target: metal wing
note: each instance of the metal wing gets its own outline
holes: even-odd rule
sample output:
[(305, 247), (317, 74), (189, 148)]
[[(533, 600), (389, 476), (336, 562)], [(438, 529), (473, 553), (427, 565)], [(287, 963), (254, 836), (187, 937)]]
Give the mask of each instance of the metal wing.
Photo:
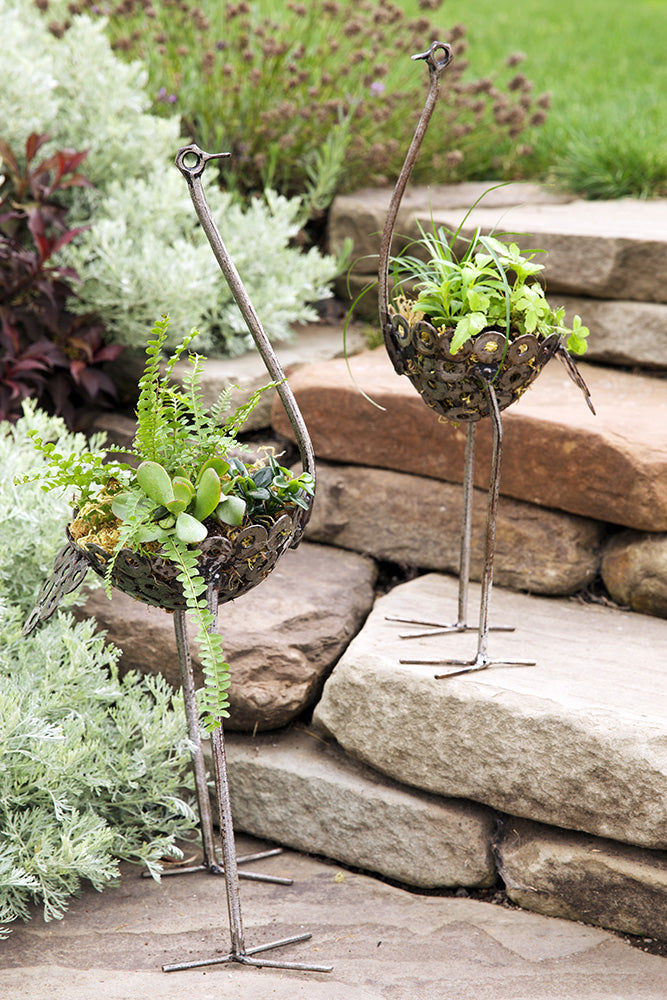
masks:
[(90, 566), (85, 556), (75, 550), (70, 544), (66, 544), (60, 551), (56, 557), (51, 576), (45, 581), (40, 590), (35, 607), (27, 619), (21, 633), (26, 637), (40, 624), (45, 621), (54, 613), (64, 597), (79, 587), (83, 582)]
[(581, 390), (584, 395), (587, 404), (594, 416), (596, 412), (592, 402), (589, 390), (575, 363), (563, 345), (560, 344), (555, 353), (566, 369), (569, 376), (572, 380)]

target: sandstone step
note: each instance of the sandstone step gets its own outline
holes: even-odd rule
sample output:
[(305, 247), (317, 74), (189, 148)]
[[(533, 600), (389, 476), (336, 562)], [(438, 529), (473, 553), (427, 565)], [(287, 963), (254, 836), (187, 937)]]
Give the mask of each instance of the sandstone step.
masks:
[(411, 886), (471, 888), (492, 885), (498, 870), (510, 898), (521, 906), (548, 916), (555, 916), (661, 940), (667, 940), (667, 852), (650, 850), (505, 815), (465, 800), (439, 797), (394, 782), (361, 764), (305, 727), (255, 736), (236, 734), (227, 737), (226, 750), (235, 829), (388, 877)]
[[(490, 193), (468, 217), (462, 233), (469, 237), (478, 226), (484, 232), (515, 233), (522, 248), (539, 247), (547, 252), (544, 275), (550, 292), (649, 302), (667, 302), (667, 200), (618, 199), (612, 203), (560, 198), (534, 185), (513, 184)], [(330, 244), (334, 250), (342, 245), (346, 236), (352, 237), (358, 273), (373, 274), (391, 189), (364, 190), (335, 199), (330, 214)], [(475, 201), (488, 185), (474, 185), (408, 188), (395, 229), (400, 236), (393, 247), (394, 252), (420, 236), (418, 223), (427, 230), (436, 225), (455, 232)]]
[[(160, 970), (164, 963), (220, 957), (230, 941), (221, 879), (202, 872), (181, 878), (165, 878), (159, 883), (139, 878), (135, 867), (123, 864), (119, 887), (100, 893), (87, 884), (62, 920), (47, 923), (32, 907), (30, 923), (17, 925), (3, 947), (1, 1000), (137, 1000), (145, 998), (169, 1000), (332, 1000), (628, 1000), (665, 1000), (665, 959), (632, 947), (608, 931), (464, 898), (418, 895), (291, 850), (252, 866), (258, 872), (294, 878), (293, 886), (242, 882), (243, 920), (247, 949), (300, 933), (312, 933), (310, 940), (269, 953), (268, 959), (334, 965), (330, 974), (222, 965), (167, 974)], [(242, 835), (236, 846), (241, 854), (270, 846)]]
[(541, 913), (594, 924), (642, 936), (667, 939), (667, 853), (636, 848), (585, 834), (577, 834), (514, 818), (505, 818), (495, 845), (496, 858), (509, 897), (523, 907)]
[[(360, 555), (324, 546), (303, 543), (297, 550), (287, 551), (268, 578), (243, 597), (219, 607), (218, 625), (231, 670), (229, 729), (262, 730), (284, 726), (314, 702), (331, 667), (360, 626), (372, 603), (376, 571), (374, 564)], [(172, 614), (138, 603), (115, 589), (110, 602), (102, 590), (95, 590), (77, 614), (94, 617), (107, 636), (123, 653), (120, 669), (162, 673), (176, 687), (180, 682)], [(196, 687), (204, 683), (195, 643), (191, 644)]]
[(625, 300), (607, 300), (561, 295), (553, 296), (553, 305), (565, 307), (567, 320), (578, 314), (590, 331), (586, 361), (636, 368), (653, 369), (659, 371), (667, 371), (667, 304), (651, 302), (633, 302)]
[[(463, 497), (460, 485), (389, 470), (348, 465), (335, 465), (319, 461), (317, 468), (317, 488), (312, 516), (306, 530), (306, 538), (404, 565), (458, 574)], [(537, 593), (566, 595), (582, 590), (591, 584), (598, 573), (604, 529), (600, 522), (502, 497), (498, 511), (494, 565), (496, 583), (501, 586)], [(473, 490), (471, 550), (471, 579), (481, 580), (488, 499), (486, 490)]]
[(295, 730), (255, 737), (231, 733), (226, 748), (235, 827), (239, 830), (377, 873), (404, 883), (427, 888), (450, 886), (490, 886), (496, 877), (490, 842), (496, 825), (491, 810), (473, 803), (454, 799), (445, 799), (402, 786), (351, 760), (336, 747), (305, 731)]
[(529, 597), (494, 588), (491, 605), (491, 624), (517, 626), (514, 633), (490, 633), (489, 655), (537, 660), (535, 667), (494, 667), (477, 673), (435, 681), (448, 668), (401, 664), (400, 659), (442, 660), (475, 655), (475, 634), (399, 639), (415, 628), (387, 620), (387, 615), (433, 621), (455, 619), (457, 585), (455, 579), (430, 573), (393, 589), (377, 602), (367, 622), (334, 669), (315, 711), (313, 723), (335, 738), (349, 754), (403, 784), (448, 797), (468, 798), (515, 816), (654, 849), (667, 846), (667, 622), (565, 599)]
[[(591, 391), (598, 416), (592, 415), (562, 366), (554, 359), (520, 401), (503, 412), (505, 439), (500, 492), (510, 497), (620, 525), (653, 532), (667, 531), (667, 386), (664, 380), (593, 366), (580, 366)], [(350, 358), (351, 375), (344, 359), (303, 367), (293, 374), (291, 385), (310, 431), (318, 459), (396, 470), (453, 482), (461, 482), (466, 428), (442, 422), (427, 408), (407, 379), (396, 375), (383, 347)], [(492, 434), (488, 419), (478, 423), (475, 485), (487, 489)], [(282, 435), (294, 437), (282, 409), (273, 407), (273, 428)], [(385, 409), (371, 405), (360, 389)]]

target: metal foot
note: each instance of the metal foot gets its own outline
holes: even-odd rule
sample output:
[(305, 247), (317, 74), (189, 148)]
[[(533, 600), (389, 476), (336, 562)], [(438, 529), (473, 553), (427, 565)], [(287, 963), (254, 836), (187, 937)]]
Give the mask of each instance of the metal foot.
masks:
[[(429, 631), (421, 632), (403, 633), (399, 635), (400, 639), (420, 638), (451, 633), (460, 633), (472, 631), (477, 631), (477, 627), (461, 622), (446, 624), (415, 619), (410, 619), (392, 615), (386, 615), (385, 620), (409, 625), (422, 626), (429, 629)], [(488, 631), (495, 632), (515, 632), (515, 626), (490, 626)]]
[[(204, 860), (197, 864), (191, 864), (175, 865), (162, 871), (161, 877), (177, 876), (205, 871), (213, 875), (224, 876), (224, 866), (218, 862), (214, 863)], [(284, 885), (293, 885), (293, 879), (286, 877), (267, 875), (252, 872), (238, 871), (239, 878), (251, 881), (260, 881), (268, 883)], [(236, 862), (240, 865), (278, 855), (283, 853), (282, 848), (275, 848), (238, 857)], [(147, 878), (151, 877), (149, 872), (142, 872), (142, 877)]]
[(432, 666), (451, 666), (457, 668), (442, 674), (436, 674), (435, 679), (443, 679), (486, 669), (493, 667), (536, 666), (536, 661), (523, 660), (506, 658), (502, 659), (488, 659), (484, 657), (478, 657), (474, 660), (442, 660), (402, 659), (398, 662), (402, 664)]
[(225, 955), (210, 959), (198, 960), (161, 966), (164, 972), (172, 972), (216, 965), (233, 963), (252, 966), (273, 968), (296, 971), (306, 971), (328, 973), (332, 971), (332, 966), (293, 962), (284, 962), (263, 958), (259, 959), (252, 957), (258, 954), (278, 948), (305, 941), (313, 936), (309, 933), (303, 934), (236, 952), (231, 952)]

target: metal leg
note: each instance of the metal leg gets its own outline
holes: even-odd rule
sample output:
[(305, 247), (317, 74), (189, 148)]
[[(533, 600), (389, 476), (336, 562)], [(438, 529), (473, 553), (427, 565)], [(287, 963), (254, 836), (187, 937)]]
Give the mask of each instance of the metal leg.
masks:
[[(475, 434), (476, 424), (470, 421), (467, 426), (464, 460), (462, 522), (458, 586), (458, 615), (456, 623), (450, 624), (403, 618), (398, 616), (387, 616), (387, 620), (427, 627), (430, 631), (401, 634), (400, 639), (411, 639), (448, 633), (474, 631), (475, 627), (467, 623), (467, 612), (470, 572), (472, 515)], [(515, 630), (510, 626), (492, 626), (490, 630), (507, 632)], [(402, 663), (415, 661), (401, 661)]]
[[(224, 875), (224, 867), (218, 863), (215, 845), (215, 838), (208, 785), (196, 702), (194, 681), (187, 630), (186, 613), (177, 609), (174, 613), (174, 625), (179, 662), (181, 684), (183, 693), (197, 799), (204, 859), (202, 864), (175, 866), (162, 872), (163, 876), (181, 875), (204, 870), (216, 875)], [(293, 879), (249, 872), (241, 872), (239, 877), (250, 880), (289, 885), (293, 884)], [(280, 847), (237, 858), (237, 863), (242, 864), (283, 853)]]
[(436, 675), (436, 679), (441, 679), (483, 669), (493, 665), (514, 666), (535, 666), (535, 661), (509, 659), (495, 660), (489, 658), (487, 653), (489, 628), (488, 621), (488, 614), (493, 581), (493, 566), (495, 550), (495, 535), (498, 507), (503, 435), (502, 422), (493, 385), (485, 382), (485, 389), (490, 407), (490, 414), (493, 426), (493, 445), (486, 528), (485, 555), (479, 620), (477, 653), (473, 660), (400, 660), (404, 664), (435, 665), (460, 667), (445, 674)]
[[(223, 728), (221, 724), (211, 735), (218, 803), (224, 872), (231, 943), (231, 951), (227, 954), (210, 959), (192, 961), (162, 966), (164, 972), (171, 972), (219, 964), (232, 963), (297, 971), (332, 972), (332, 966), (277, 961), (269, 958), (255, 958), (254, 956), (278, 948), (310, 939), (312, 934), (306, 933), (279, 940), (249, 949), (245, 948), (240, 900), (238, 862), (235, 847)], [(217, 614), (217, 593), (213, 587), (208, 588), (209, 607), (215, 618)]]

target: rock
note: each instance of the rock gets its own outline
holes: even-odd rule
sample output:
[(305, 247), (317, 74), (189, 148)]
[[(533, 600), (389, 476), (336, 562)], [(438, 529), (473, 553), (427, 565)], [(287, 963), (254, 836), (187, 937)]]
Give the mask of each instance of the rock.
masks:
[(118, 413), (104, 411), (96, 414), (91, 426), (85, 430), (87, 434), (101, 432), (106, 435), (107, 444), (122, 448), (128, 448), (132, 445), (136, 431), (136, 420)]
[[(376, 1000), (665, 1000), (665, 958), (631, 947), (608, 931), (465, 898), (409, 892), (374, 877), (346, 870), (313, 857), (288, 851), (245, 869), (294, 879), (293, 887), (262, 882), (241, 883), (243, 936), (249, 955), (272, 942), (306, 932), (312, 938), (258, 955), (261, 960), (334, 965), (328, 975), (224, 964), (166, 974), (160, 968), (165, 963), (222, 959), (228, 950), (229, 934), (223, 880), (204, 872), (157, 881), (137, 877), (137, 867), (122, 862), (120, 885), (101, 894), (86, 880), (63, 920), (45, 922), (33, 906), (29, 923), (18, 921), (3, 947), (2, 1000), (136, 1000), (140, 998), (182, 1000)], [(270, 845), (242, 835), (236, 844), (240, 853), (259, 851)]]
[[(490, 608), (490, 624), (516, 626), (516, 633), (490, 633), (489, 656), (536, 659), (536, 667), (494, 667), (477, 673), (435, 681), (435, 675), (447, 673), (446, 658), (473, 656), (476, 646), (474, 634), (452, 634), (400, 640), (400, 634), (415, 631), (385, 619), (389, 615), (435, 621), (455, 618), (457, 581), (431, 573), (397, 587), (378, 600), (366, 624), (335, 667), (314, 713), (313, 724), (334, 737), (349, 754), (404, 784), (449, 797), (469, 798), (512, 815), (655, 849), (667, 848), (667, 624), (660, 620), (564, 599), (532, 597), (494, 588)], [(471, 601), (477, 601), (478, 587), (471, 587)], [(400, 661), (429, 660), (428, 666)]]
[(527, 821), (507, 818), (496, 846), (498, 865), (510, 898), (524, 908), (546, 915), (580, 921), (632, 934), (667, 940), (667, 853), (640, 849), (600, 838), (556, 829)]
[[(667, 289), (662, 277), (667, 271), (667, 200), (620, 199), (613, 202), (613, 208), (603, 201), (568, 200), (553, 198), (537, 189), (532, 199), (524, 198), (524, 185), (510, 185), (495, 202), (486, 197), (470, 214), (461, 233), (469, 239), (478, 226), (484, 234), (496, 230), (518, 234), (517, 241), (522, 248), (538, 247), (546, 251), (544, 277), (550, 291), (608, 299), (667, 302)], [(369, 200), (366, 190), (335, 200), (331, 210), (330, 239), (332, 247), (341, 246), (346, 235), (354, 239), (354, 259), (361, 262), (359, 273), (374, 273), (390, 192), (381, 192)], [(442, 226), (452, 232), (456, 231), (475, 200), (473, 189), (463, 188), (462, 194), (469, 193), (469, 200), (461, 205), (462, 198), (433, 188), (408, 188), (397, 220), (396, 233), (400, 234), (391, 247), (393, 253), (420, 236), (419, 224), (426, 229)]]
[[(358, 629), (372, 603), (376, 568), (371, 561), (355, 554), (312, 544), (302, 544), (298, 550), (287, 551), (267, 580), (235, 602), (219, 607), (219, 627), (231, 667), (230, 718), (226, 725), (229, 729), (260, 730), (282, 727), (314, 702), (330, 669)], [(79, 614), (95, 617), (112, 642), (123, 651), (121, 668), (163, 673), (174, 686), (179, 685), (179, 670), (171, 614), (139, 603), (115, 590), (111, 601), (99, 590), (91, 595)], [(193, 642), (193, 661), (197, 688), (203, 683), (196, 647)]]
[(656, 534), (625, 531), (612, 537), (604, 550), (601, 567), (603, 581), (614, 601), (622, 605), (627, 605), (635, 611), (667, 618), (667, 534)]
[(272, 734), (254, 738), (233, 733), (225, 742), (235, 828), (369, 871), (411, 885), (428, 888), (450, 886), (488, 886), (495, 880), (495, 866), (490, 847), (495, 822), (492, 812), (476, 804), (446, 799), (405, 788), (348, 758), (334, 745), (323, 741), (305, 730)]
[(585, 360), (614, 365), (655, 369), (663, 371), (667, 369), (667, 344), (665, 336), (667, 325), (667, 306), (661, 303), (605, 300), (567, 296), (553, 296), (553, 304), (565, 307), (568, 321), (576, 314), (581, 315), (583, 323), (591, 328)]
[[(503, 412), (504, 440), (501, 485), (502, 494), (543, 506), (643, 530), (667, 532), (667, 394), (663, 380), (592, 366), (579, 366), (590, 388), (598, 416), (592, 415), (562, 366), (555, 360), (549, 363), (529, 391), (515, 404)], [(344, 361), (334, 361), (301, 368), (290, 382), (308, 427), (319, 459), (383, 468), (456, 482), (461, 482), (466, 428), (439, 421), (435, 413), (426, 406), (407, 379), (396, 375), (383, 348), (357, 355), (351, 362), (352, 378)], [(485, 419), (478, 422), (475, 485), (487, 490), (491, 447), (491, 421)], [(291, 428), (281, 409), (274, 406), (273, 427), (278, 433), (293, 438)], [(359, 387), (385, 409), (369, 404)]]
[[(519, 204), (563, 203), (572, 200), (568, 195), (551, 192), (536, 184), (522, 182), (508, 184), (490, 191), (491, 184), (482, 181), (448, 185), (408, 185), (400, 206), (395, 232), (394, 252), (420, 235), (414, 218), (426, 215), (432, 210), (439, 213), (455, 209), (466, 211), (487, 191), (482, 203), (493, 210), (503, 212)], [(333, 251), (341, 250), (347, 238), (352, 238), (354, 246), (355, 273), (371, 274), (376, 270), (381, 237), (392, 192), (392, 188), (366, 188), (356, 192), (337, 196), (331, 206), (328, 224), (329, 243)]]
[[(458, 573), (460, 554), (462, 487), (442, 481), (380, 469), (351, 466), (333, 466), (321, 462), (318, 466), (318, 489), (306, 536), (312, 541), (326, 543), (408, 566)], [(571, 594), (587, 586), (597, 575), (603, 527), (597, 522), (502, 497), (496, 531), (495, 580), (501, 586), (538, 593)], [(487, 500), (486, 492), (475, 489), (473, 501), (473, 526), (471, 542), (472, 578), (481, 580), (484, 546)]]

